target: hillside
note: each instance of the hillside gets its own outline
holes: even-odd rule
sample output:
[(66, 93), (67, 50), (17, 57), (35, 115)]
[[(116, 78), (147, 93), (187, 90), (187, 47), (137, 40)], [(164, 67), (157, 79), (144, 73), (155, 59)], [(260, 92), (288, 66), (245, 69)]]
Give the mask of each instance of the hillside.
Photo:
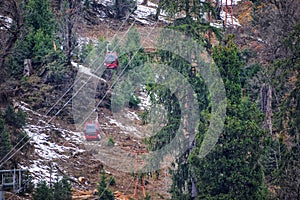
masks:
[[(0, 7), (0, 34), (1, 38), (0, 77), (0, 171), (2, 178), (0, 184), (0, 199), (101, 199), (105, 200), (154, 199), (283, 199), (296, 199), (300, 197), (299, 190), (299, 96), (299, 9), (297, 1), (278, 2), (241, 0), (231, 1), (195, 1), (183, 0), (171, 2), (164, 0), (121, 0), (113, 2), (109, 0), (91, 0), (87, 1), (55, 0), (44, 1), (38, 0), (4, 0)], [(88, 142), (87, 123), (100, 128), (94, 133), (100, 140)], [(18, 179), (14, 169), (24, 169), (23, 181)], [(107, 61), (109, 51), (116, 52), (117, 60)], [(45, 180), (45, 187), (40, 187)]]

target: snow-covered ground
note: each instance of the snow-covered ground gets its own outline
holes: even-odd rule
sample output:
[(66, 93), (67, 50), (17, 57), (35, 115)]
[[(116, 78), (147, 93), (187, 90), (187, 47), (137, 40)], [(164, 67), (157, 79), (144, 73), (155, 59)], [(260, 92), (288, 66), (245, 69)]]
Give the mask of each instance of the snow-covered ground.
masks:
[(106, 80), (102, 78), (101, 78), (95, 74), (91, 72), (91, 69), (82, 65), (79, 64), (75, 62), (71, 62), (72, 66), (76, 67), (80, 73), (83, 73), (87, 75), (100, 80), (104, 82), (106, 82)]
[[(232, 22), (234, 26), (241, 26), (237, 19), (229, 13), (227, 13), (227, 24), (225, 25), (230, 26), (232, 26)], [(226, 13), (223, 9), (220, 13), (220, 16), (222, 20), (225, 20), (226, 16)]]
[[(66, 159), (78, 153), (86, 151), (83, 149), (79, 148), (79, 144), (81, 144), (84, 139), (81, 132), (76, 132), (58, 127), (52, 124), (47, 124), (43, 119), (41, 121), (42, 115), (26, 107), (29, 106), (21, 101), (20, 108), (30, 117), (28, 118), (29, 122), (24, 128), (24, 130), (28, 135), (31, 138), (30, 143), (34, 145), (36, 156), (34, 156), (36, 159), (29, 161), (29, 165), (24, 163), (20, 165), (23, 168), (27, 168), (32, 174), (34, 179), (33, 182), (36, 183), (41, 180), (52, 181), (56, 180), (56, 178), (60, 178), (54, 166), (56, 165), (55, 160), (60, 159)], [(60, 138), (60, 143), (54, 142), (53, 135), (55, 135)], [(68, 145), (64, 144), (68, 143)]]
[(2, 25), (3, 23), (3, 26), (0, 26), (0, 30), (10, 28), (13, 21), (12, 18), (5, 16), (0, 15), (0, 20)]
[[(131, 15), (135, 20), (143, 24), (148, 25), (152, 25), (156, 23), (150, 19), (150, 17), (155, 15), (156, 13), (156, 9), (158, 5), (150, 1), (145, 5), (140, 4), (144, 1), (142, 0), (138, 0), (136, 1), (137, 5), (137, 8)], [(233, 5), (237, 5), (241, 0), (221, 0), (220, 3), (222, 6), (229, 5), (229, 6)], [(165, 11), (162, 10), (159, 17), (159, 20), (167, 23), (171, 23), (171, 22), (167, 15)], [(113, 6), (114, 4), (114, 0), (98, 0), (98, 3), (100, 3), (107, 6)], [(232, 17), (228, 12), (227, 17), (227, 26), (231, 26), (232, 24)], [(233, 18), (233, 22), (235, 26), (240, 26), (239, 22), (238, 21), (234, 16)], [(210, 24), (218, 28), (222, 28), (223, 24), (213, 23)], [(221, 19), (225, 21), (225, 12), (223, 9), (221, 12)], [(179, 15), (179, 12), (177, 17), (184, 17), (184, 14), (180, 13)]]
[[(133, 16), (135, 19), (136, 20), (144, 24), (149, 24), (147, 25), (154, 24), (154, 22), (151, 23), (148, 18), (151, 16), (154, 16), (156, 13), (156, 9), (158, 6), (158, 5), (149, 1), (148, 1), (147, 5), (142, 5), (140, 4), (144, 1), (142, 0), (137, 0), (137, 9), (134, 11)], [(163, 10), (160, 14), (159, 19), (160, 20), (164, 22), (170, 23), (170, 22), (167, 18), (167, 16), (165, 12)]]
[(221, 0), (222, 5), (226, 5), (226, 1), (227, 1), (227, 4), (230, 5), (237, 5), (238, 2), (242, 0), (240, 0)]

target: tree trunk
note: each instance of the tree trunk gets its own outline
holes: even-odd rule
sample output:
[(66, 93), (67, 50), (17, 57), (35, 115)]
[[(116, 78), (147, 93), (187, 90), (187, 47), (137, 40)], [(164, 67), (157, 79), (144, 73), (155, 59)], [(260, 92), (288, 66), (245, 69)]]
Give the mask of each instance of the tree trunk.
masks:
[(269, 130), (269, 134), (272, 135), (272, 87), (269, 85), (263, 84), (261, 90), (261, 108), (262, 112), (266, 115), (265, 122), (264, 120), (263, 126)]
[(185, 6), (186, 18), (189, 18), (190, 16), (190, 12), (189, 9), (190, 11), (189, 7), (190, 9), (189, 0), (185, 0)]
[(157, 21), (159, 17), (161, 10), (161, 0), (159, 0), (158, 6), (156, 10), (155, 19)]

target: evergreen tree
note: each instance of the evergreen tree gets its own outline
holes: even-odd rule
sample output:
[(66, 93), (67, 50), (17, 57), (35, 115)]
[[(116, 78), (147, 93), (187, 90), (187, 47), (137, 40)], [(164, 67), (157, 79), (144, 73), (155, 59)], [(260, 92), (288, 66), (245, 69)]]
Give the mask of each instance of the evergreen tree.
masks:
[(3, 156), (7, 156), (5, 155), (11, 150), (12, 146), (10, 141), (10, 137), (8, 133), (5, 129), (4, 119), (3, 121), (2, 117), (0, 113), (0, 157), (1, 159), (5, 157)]
[(112, 192), (108, 187), (107, 181), (106, 179), (105, 172), (102, 172), (99, 183), (98, 184), (98, 190), (99, 200), (114, 200), (114, 196)]
[(26, 50), (27, 54), (27, 58), (31, 58), (34, 57), (36, 61), (40, 60), (49, 53), (53, 51), (53, 47), (55, 24), (54, 17), (51, 11), (50, 6), (48, 0), (29, 0), (26, 6), (25, 24), (28, 29), (28, 33), (24, 41), (25, 41), (26, 45), (28, 49)]
[(51, 188), (47, 185), (46, 181), (42, 181), (38, 183), (37, 186), (36, 190), (33, 194), (33, 200), (53, 200), (53, 192)]
[(127, 67), (126, 70), (127, 71), (132, 69), (136, 67), (142, 66), (146, 60), (146, 58), (144, 54), (143, 53), (144, 51), (141, 44), (141, 39), (139, 34), (136, 28), (132, 28), (128, 33), (128, 35), (127, 35), (124, 47), (121, 51), (120, 62), (119, 66), (120, 64), (121, 69), (125, 67)]
[[(196, 148), (189, 157), (190, 172), (191, 170), (197, 183), (198, 199), (265, 199), (267, 195), (266, 187), (264, 184), (264, 179), (262, 167), (259, 162), (262, 152), (261, 146), (264, 133), (260, 127), (262, 120), (262, 115), (258, 110), (255, 105), (246, 99), (242, 101), (241, 94), (240, 78), (239, 74), (242, 63), (238, 50), (230, 37), (225, 47), (219, 46), (213, 49), (213, 56), (220, 71), (225, 85), (228, 102), (224, 129), (220, 136), (217, 144), (207, 156), (202, 159), (198, 157)], [(201, 135), (198, 136), (197, 146), (201, 146)], [(198, 133), (205, 132), (205, 127)]]
[[(170, 27), (179, 30), (192, 37), (207, 48), (210, 49), (211, 47), (210, 41), (210, 37), (204, 37), (204, 34), (212, 35), (210, 34), (214, 33), (217, 38), (221, 41), (221, 34), (220, 29), (210, 26), (210, 22), (205, 18), (208, 13), (215, 15), (215, 10), (212, 5), (209, 1), (202, 1), (184, 0), (172, 1), (164, 0), (160, 0), (159, 5), (157, 11), (157, 18), (161, 9), (165, 10), (172, 18), (176, 16), (176, 20), (174, 22)], [(181, 18), (177, 16), (177, 14), (181, 15), (183, 12), (186, 15)]]
[(279, 157), (276, 168), (274, 166), (270, 179), (273, 181), (270, 183), (281, 186), (277, 196), (281, 199), (287, 198), (288, 199), (300, 199), (300, 187), (299, 183), (300, 179), (300, 150), (299, 152), (300, 144), (299, 136), (300, 124), (300, 99), (299, 95), (300, 91), (300, 37), (300, 23), (298, 23), (288, 37), (284, 41), (287, 46), (292, 53), (286, 59), (278, 60), (274, 63), (275, 67), (285, 71), (286, 72), (279, 75), (276, 79), (277, 84), (275, 88), (283, 90), (286, 92), (282, 92), (280, 108), (274, 117), (275, 125), (277, 134), (279, 137), (273, 141), (273, 144), (277, 144), (276, 153)]
[(54, 191), (53, 195), (55, 200), (71, 200), (72, 198), (72, 193), (71, 191), (72, 187), (71, 185), (65, 177), (64, 178), (58, 181), (54, 184)]
[(22, 110), (18, 110), (17, 114), (11, 104), (10, 107), (9, 105), (5, 111), (5, 115), (4, 115), (6, 123), (9, 125), (19, 129), (23, 127), (26, 123), (26, 118), (25, 114)]
[(55, 21), (48, 0), (30, 0), (25, 3), (24, 10), (24, 28), (22, 31), (21, 37), (19, 37), (16, 43), (16, 47), (6, 63), (6, 65), (10, 67), (12, 74), (17, 75), (21, 74), (23, 71), (24, 64), (24, 59), (31, 59), (33, 68), (37, 67), (38, 65), (47, 63), (52, 62), (55, 58), (57, 62), (58, 61), (65, 59), (59, 56), (61, 52), (59, 49), (55, 52), (53, 45), (54, 41), (55, 25)]
[[(167, 113), (167, 123), (161, 130), (153, 135), (148, 139), (149, 149), (152, 150), (158, 150), (169, 144), (171, 141), (176, 142), (176, 150), (180, 153), (179, 157), (173, 165), (175, 169), (171, 172), (173, 183), (171, 189), (173, 199), (190, 199), (193, 195), (195, 198), (195, 182), (192, 178), (187, 162), (187, 158), (193, 146), (193, 141), (189, 139), (188, 144), (179, 128), (181, 119), (188, 119), (184, 129), (188, 130), (190, 138), (194, 138), (195, 130), (189, 130), (190, 127), (196, 127), (192, 124), (199, 122), (189, 118), (192, 114), (192, 113), (183, 109), (180, 105), (181, 102), (186, 107), (192, 106), (195, 99), (199, 102), (199, 110), (203, 110), (207, 109), (208, 103), (208, 93), (207, 88), (203, 79), (199, 74), (197, 75), (191, 73), (191, 63), (196, 57), (197, 61), (197, 64), (206, 66), (207, 63), (198, 55), (203, 49), (196, 45), (196, 41), (191, 41), (189, 35), (187, 38), (183, 37), (173, 40), (179, 35), (163, 34), (159, 43), (162, 46), (161, 49), (167, 49), (164, 47), (183, 47), (181, 48), (177, 48), (172, 52), (163, 50), (159, 51), (160, 61), (164, 64), (171, 67), (180, 73), (182, 76), (171, 77), (176, 85), (177, 91), (173, 95), (169, 89), (162, 85), (156, 84), (149, 85), (146, 87), (149, 92), (151, 98), (152, 104), (158, 104), (163, 105)], [(196, 94), (196, 98), (195, 98), (193, 94), (182, 94), (181, 91), (186, 90), (179, 87), (187, 84), (181, 84), (184, 79), (189, 82)], [(152, 159), (157, 163), (161, 162), (165, 155), (157, 155)], [(157, 78), (160, 80), (165, 80), (168, 75), (163, 75)], [(181, 141), (185, 140), (185, 144), (179, 141), (175, 141), (175, 135)], [(187, 110), (195, 110), (191, 108)], [(187, 30), (181, 30), (184, 32)], [(198, 116), (201, 113), (197, 113)]]

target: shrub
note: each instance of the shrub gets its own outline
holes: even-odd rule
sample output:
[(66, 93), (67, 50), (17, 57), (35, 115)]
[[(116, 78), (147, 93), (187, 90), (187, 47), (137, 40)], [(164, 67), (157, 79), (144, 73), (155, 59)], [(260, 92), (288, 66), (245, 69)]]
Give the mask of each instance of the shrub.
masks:
[(115, 144), (115, 142), (113, 138), (111, 137), (109, 137), (107, 145), (110, 146), (114, 146)]

